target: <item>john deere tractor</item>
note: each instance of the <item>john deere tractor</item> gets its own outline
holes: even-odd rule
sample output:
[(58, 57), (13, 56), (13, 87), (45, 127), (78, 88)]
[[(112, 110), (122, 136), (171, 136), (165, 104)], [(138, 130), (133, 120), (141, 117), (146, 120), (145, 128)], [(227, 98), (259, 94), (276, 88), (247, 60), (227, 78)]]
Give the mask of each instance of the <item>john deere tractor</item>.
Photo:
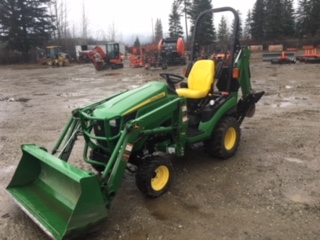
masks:
[[(196, 20), (193, 34), (190, 61), (184, 76), (165, 73), (159, 75), (166, 80), (151, 82), (138, 88), (120, 93), (85, 107), (75, 110), (51, 153), (43, 147), (32, 144), (22, 145), (22, 157), (11, 181), (6, 189), (20, 207), (53, 239), (71, 239), (81, 236), (94, 229), (108, 217), (110, 206), (122, 183), (126, 170), (134, 171), (137, 188), (144, 194), (152, 198), (158, 197), (166, 192), (170, 185), (174, 173), (171, 161), (167, 154), (183, 157), (188, 146), (199, 143), (203, 144), (205, 150), (214, 158), (226, 159), (235, 155), (240, 139), (240, 126), (245, 117), (253, 116), (256, 104), (265, 92), (254, 92), (251, 85), (249, 64), (250, 52), (246, 47), (241, 47), (238, 40), (239, 16), (233, 8), (226, 7), (203, 11)], [(196, 59), (198, 27), (206, 16), (225, 11), (233, 13), (235, 25), (228, 58), (218, 62), (208, 59)], [(76, 139), (84, 137), (83, 161), (92, 166), (92, 171), (85, 171), (67, 163)]]

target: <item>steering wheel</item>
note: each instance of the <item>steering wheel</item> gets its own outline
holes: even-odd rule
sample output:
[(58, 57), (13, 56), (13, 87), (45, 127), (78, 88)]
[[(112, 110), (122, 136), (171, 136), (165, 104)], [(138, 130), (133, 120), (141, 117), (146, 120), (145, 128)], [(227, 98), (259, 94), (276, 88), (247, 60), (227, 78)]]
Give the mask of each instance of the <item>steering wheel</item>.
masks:
[(166, 79), (166, 80), (168, 87), (169, 93), (173, 94), (177, 94), (176, 91), (175, 84), (176, 84), (184, 80), (184, 77), (182, 76), (169, 73), (160, 73), (159, 75), (165, 79)]
[(179, 75), (168, 73), (160, 73), (160, 76), (164, 78), (165, 79), (166, 79), (168, 85), (173, 85), (178, 83), (184, 80), (184, 77)]

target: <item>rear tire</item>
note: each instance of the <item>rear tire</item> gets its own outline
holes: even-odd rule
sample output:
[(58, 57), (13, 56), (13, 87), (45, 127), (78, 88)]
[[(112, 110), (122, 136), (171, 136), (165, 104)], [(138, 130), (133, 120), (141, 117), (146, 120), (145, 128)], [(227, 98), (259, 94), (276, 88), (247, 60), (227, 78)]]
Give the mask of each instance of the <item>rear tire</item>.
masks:
[(162, 70), (168, 69), (167, 68), (167, 64), (162, 64)]
[(240, 128), (239, 124), (235, 118), (231, 117), (226, 117), (221, 119), (213, 133), (210, 139), (204, 142), (204, 146), (206, 151), (213, 157), (220, 159), (227, 159), (233, 156), (236, 152), (239, 144), (240, 138)]
[(165, 193), (169, 187), (172, 180), (173, 168), (172, 164), (170, 160), (164, 157), (160, 156), (151, 156), (141, 160), (138, 169), (136, 176), (136, 184), (139, 190), (145, 195), (149, 197), (154, 198), (158, 197)]

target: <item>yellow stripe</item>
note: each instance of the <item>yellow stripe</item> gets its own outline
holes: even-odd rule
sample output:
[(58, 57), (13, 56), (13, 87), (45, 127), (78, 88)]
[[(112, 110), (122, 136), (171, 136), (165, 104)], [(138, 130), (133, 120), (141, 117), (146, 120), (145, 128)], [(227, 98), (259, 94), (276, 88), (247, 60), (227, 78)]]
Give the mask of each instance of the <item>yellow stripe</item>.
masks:
[(161, 93), (143, 102), (132, 108), (123, 114), (123, 116), (127, 115), (145, 106), (162, 98), (166, 96), (166, 93), (164, 92)]

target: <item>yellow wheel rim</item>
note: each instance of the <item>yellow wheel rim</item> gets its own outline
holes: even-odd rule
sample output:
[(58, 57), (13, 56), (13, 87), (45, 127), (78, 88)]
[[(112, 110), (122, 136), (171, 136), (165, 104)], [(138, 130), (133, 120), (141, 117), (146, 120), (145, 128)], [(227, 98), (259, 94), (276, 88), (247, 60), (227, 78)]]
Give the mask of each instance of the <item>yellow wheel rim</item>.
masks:
[(159, 166), (155, 171), (155, 177), (151, 179), (151, 184), (152, 188), (156, 191), (160, 191), (161, 190), (165, 187), (169, 180), (169, 174), (170, 176), (169, 169), (165, 166)]
[(230, 127), (227, 131), (225, 136), (224, 143), (225, 147), (227, 150), (231, 150), (235, 145), (236, 143), (237, 135), (236, 130), (232, 127)]

